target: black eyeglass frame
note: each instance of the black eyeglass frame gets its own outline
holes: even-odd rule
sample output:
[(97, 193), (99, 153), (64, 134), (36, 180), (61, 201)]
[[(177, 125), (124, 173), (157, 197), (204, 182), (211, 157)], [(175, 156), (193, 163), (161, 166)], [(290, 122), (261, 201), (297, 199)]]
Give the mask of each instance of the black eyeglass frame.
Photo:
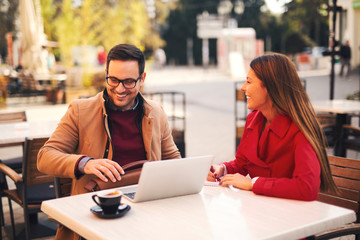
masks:
[[(134, 80), (132, 78), (131, 80), (135, 83), (133, 87), (126, 87), (124, 83), (125, 81), (129, 81), (131, 79), (129, 79), (121, 80), (115, 77), (106, 75), (106, 81), (109, 86), (114, 87), (118, 87), (121, 82), (123, 86), (126, 89), (131, 89), (135, 88), (137, 83), (141, 78), (143, 74), (144, 73), (141, 73), (138, 78)], [(114, 85), (109, 84), (108, 78), (109, 80), (109, 78), (113, 78), (118, 82), (116, 86)]]

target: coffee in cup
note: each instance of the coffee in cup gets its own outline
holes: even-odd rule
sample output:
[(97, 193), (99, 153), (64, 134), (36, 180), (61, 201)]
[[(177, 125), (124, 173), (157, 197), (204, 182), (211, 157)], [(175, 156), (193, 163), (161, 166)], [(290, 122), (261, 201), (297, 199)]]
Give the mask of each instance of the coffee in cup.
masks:
[(95, 203), (102, 208), (104, 214), (115, 214), (118, 210), (119, 204), (120, 206), (121, 198), (123, 193), (119, 190), (115, 189), (116, 190), (113, 189), (108, 191), (103, 191), (97, 194), (92, 195), (92, 198)]

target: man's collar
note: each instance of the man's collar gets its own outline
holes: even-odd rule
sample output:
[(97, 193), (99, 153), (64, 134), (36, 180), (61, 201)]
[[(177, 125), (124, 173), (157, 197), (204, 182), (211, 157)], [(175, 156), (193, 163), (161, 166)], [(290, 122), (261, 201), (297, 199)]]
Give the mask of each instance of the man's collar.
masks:
[[(114, 111), (124, 111), (123, 110), (119, 109), (114, 105), (110, 99), (110, 98), (107, 92), (107, 90), (105, 87), (103, 97), (105, 100), (107, 104), (108, 108)], [(139, 95), (137, 95), (135, 99), (135, 105), (130, 109), (124, 110), (125, 111), (129, 111), (136, 110), (137, 106), (138, 108), (139, 102)]]

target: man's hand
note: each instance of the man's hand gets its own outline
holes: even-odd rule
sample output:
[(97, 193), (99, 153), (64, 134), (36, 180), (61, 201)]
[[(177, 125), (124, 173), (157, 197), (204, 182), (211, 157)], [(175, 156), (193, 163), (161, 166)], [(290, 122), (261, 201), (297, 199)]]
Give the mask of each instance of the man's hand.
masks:
[(113, 182), (120, 181), (121, 179), (120, 173), (121, 174), (125, 174), (124, 170), (121, 167), (117, 162), (107, 159), (90, 159), (86, 164), (84, 168), (85, 175), (86, 174), (93, 174), (100, 178), (103, 182), (108, 182), (108, 178), (109, 179)]

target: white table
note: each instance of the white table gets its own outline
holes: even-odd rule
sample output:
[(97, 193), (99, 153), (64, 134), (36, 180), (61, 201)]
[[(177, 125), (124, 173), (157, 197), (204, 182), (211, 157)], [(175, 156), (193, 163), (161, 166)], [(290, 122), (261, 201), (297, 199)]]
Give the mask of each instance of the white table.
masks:
[(338, 99), (334, 100), (326, 100), (312, 101), (312, 104), (315, 110), (319, 111), (330, 112), (338, 114), (342, 114), (359, 113), (360, 111), (360, 101), (347, 100), (343, 99)]
[(0, 124), (0, 145), (18, 144), (24, 142), (26, 137), (32, 138), (43, 137), (50, 137), (52, 133), (53, 133), (57, 126), (58, 122), (57, 120), (45, 120), (47, 121), (26, 122), (12, 123), (8, 123)]
[(244, 191), (233, 188), (213, 187), (205, 186), (200, 194), (199, 194), (139, 203), (131, 203), (124, 198), (122, 202), (131, 205), (131, 209), (125, 216), (115, 219), (101, 219), (90, 213), (90, 208), (95, 205), (90, 196), (95, 193), (90, 193), (45, 201), (42, 203), (41, 210), (51, 217), (87, 239), (150, 239), (182, 239), (245, 239), (282, 239), (286, 240), (302, 238), (355, 221), (356, 217), (354, 211), (315, 201), (309, 202), (274, 198), (257, 195), (250, 191)]
[[(360, 113), (360, 101), (347, 100), (343, 99), (338, 99), (334, 100), (329, 100), (313, 101), (312, 104), (316, 111), (321, 111), (335, 113), (336, 115), (336, 139), (341, 142), (341, 130), (343, 124), (350, 124), (350, 118), (349, 114)], [(334, 155), (344, 157), (346, 156), (346, 150), (342, 148), (341, 144), (335, 144), (334, 151)]]

